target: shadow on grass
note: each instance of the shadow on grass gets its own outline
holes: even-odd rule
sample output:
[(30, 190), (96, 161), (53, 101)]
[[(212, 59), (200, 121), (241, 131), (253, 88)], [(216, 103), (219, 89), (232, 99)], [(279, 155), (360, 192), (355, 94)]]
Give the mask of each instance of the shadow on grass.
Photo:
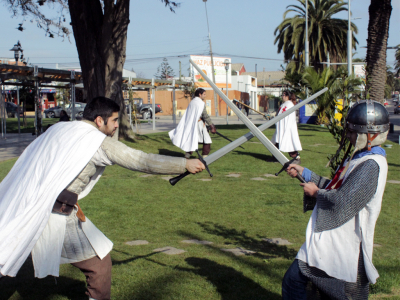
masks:
[[(298, 252), (285, 246), (281, 246), (263, 241), (260, 241), (261, 237), (256, 238), (248, 236), (246, 231), (237, 231), (235, 228), (231, 229), (221, 225), (209, 222), (205, 223), (196, 223), (201, 226), (206, 233), (215, 235), (220, 236), (226, 239), (231, 241), (231, 243), (225, 243), (228, 244), (233, 244), (244, 247), (246, 249), (271, 255), (280, 257), (291, 260), (294, 259)], [(263, 254), (256, 255), (265, 258)]]
[(20, 299), (32, 300), (45, 299), (53, 295), (59, 295), (67, 297), (68, 299), (85, 300), (88, 298), (85, 294), (86, 290), (86, 285), (85, 281), (78, 280), (62, 276), (55, 278), (52, 275), (42, 279), (34, 278), (34, 271), (31, 257), (29, 257), (21, 268), (16, 277), (2, 277), (0, 280), (0, 300), (5, 300), (10, 298), (14, 293), (18, 292)]
[(216, 287), (217, 292), (220, 294), (222, 300), (260, 299), (279, 299), (280, 295), (276, 294), (265, 289), (257, 283), (245, 276), (240, 272), (236, 271), (234, 268), (226, 266), (205, 258), (190, 257), (185, 259), (188, 264), (194, 267), (194, 269), (191, 268), (175, 267), (176, 270), (190, 272), (205, 278), (209, 282)]
[(242, 150), (240, 151), (236, 150), (233, 152), (237, 155), (245, 155), (254, 157), (254, 158), (262, 160), (268, 162), (274, 162), (276, 161), (274, 157), (272, 155), (268, 155), (259, 153), (250, 152), (246, 152)]
[(173, 151), (168, 149), (159, 149), (159, 153), (160, 155), (164, 155), (178, 157), (184, 157), (184, 152)]

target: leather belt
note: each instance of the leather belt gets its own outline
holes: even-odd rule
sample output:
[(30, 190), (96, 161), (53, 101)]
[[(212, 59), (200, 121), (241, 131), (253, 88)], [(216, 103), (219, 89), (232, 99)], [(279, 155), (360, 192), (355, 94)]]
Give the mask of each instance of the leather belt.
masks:
[(75, 205), (77, 206), (78, 210), (76, 215), (81, 222), (85, 222), (86, 220), (85, 216), (78, 203), (77, 204), (78, 198), (78, 194), (69, 191), (65, 189), (59, 194), (59, 195), (56, 200), (53, 207), (52, 212), (56, 212), (60, 214), (67, 215), (67, 216), (71, 214), (73, 210)]

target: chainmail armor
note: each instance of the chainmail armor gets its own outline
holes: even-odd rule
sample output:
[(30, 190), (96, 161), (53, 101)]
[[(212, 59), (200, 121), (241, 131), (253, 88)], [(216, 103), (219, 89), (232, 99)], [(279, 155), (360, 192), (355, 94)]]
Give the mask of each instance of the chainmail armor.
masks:
[(323, 271), (317, 268), (308, 266), (308, 264), (298, 259), (299, 268), (302, 274), (310, 280), (310, 283), (307, 287), (307, 299), (336, 299), (345, 300), (349, 299), (356, 300), (361, 300), (368, 299), (369, 289), (369, 284), (364, 265), (361, 243), (360, 246), (360, 253), (358, 263), (358, 273), (357, 282), (355, 283), (346, 282), (332, 277), (328, 275)]
[(349, 175), (342, 185), (338, 189), (328, 190), (321, 189), (318, 193), (316, 199), (318, 204), (317, 209), (317, 215), (315, 227), (315, 232), (320, 232), (333, 229), (341, 226), (350, 220), (360, 211), (361, 211), (372, 198), (376, 191), (378, 185), (379, 167), (375, 160), (369, 159), (358, 165)]
[[(313, 172), (312, 171), (310, 183), (311, 182), (315, 183), (318, 187), (318, 188), (323, 189), (329, 184), (330, 180), (330, 179), (323, 177), (319, 176)], [(304, 193), (303, 204), (303, 212), (306, 212), (314, 209), (317, 199), (306, 195)]]

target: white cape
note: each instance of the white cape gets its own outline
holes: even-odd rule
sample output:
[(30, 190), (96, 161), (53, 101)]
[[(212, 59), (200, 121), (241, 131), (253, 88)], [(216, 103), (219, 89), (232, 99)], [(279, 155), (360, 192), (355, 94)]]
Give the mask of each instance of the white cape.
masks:
[[(288, 116), (279, 121), (276, 125), (276, 130), (272, 138), (271, 142), (275, 144), (275, 143), (279, 143), (279, 150), (283, 152), (288, 152), (301, 151), (302, 149), (298, 133), (297, 127), (296, 116), (295, 111)], [(281, 114), (294, 106), (292, 101), (285, 101), (281, 106), (278, 114)]]
[(60, 122), (51, 127), (27, 147), (8, 174), (0, 184), (0, 271), (1, 275), (15, 276), (22, 265), (32, 250), (47, 224), (56, 198), (81, 171), (87, 164), (98, 149), (106, 136), (93, 126), (84, 122), (75, 121), (73, 122)]
[(186, 152), (190, 152), (198, 149), (199, 137), (199, 133), (198, 122), (200, 118), (204, 108), (204, 103), (199, 97), (195, 97), (189, 104), (189, 105), (178, 125), (175, 129), (169, 132), (169, 135), (173, 144), (181, 149)]

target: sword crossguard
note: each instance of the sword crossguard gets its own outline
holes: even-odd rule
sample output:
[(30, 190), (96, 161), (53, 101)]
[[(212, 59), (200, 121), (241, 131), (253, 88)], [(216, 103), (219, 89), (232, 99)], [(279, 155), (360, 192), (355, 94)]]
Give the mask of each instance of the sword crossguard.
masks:
[(196, 150), (195, 150), (198, 155), (198, 159), (203, 163), (211, 178), (212, 176), (213, 178), (213, 174), (210, 171), (206, 162), (202, 156), (200, 154), (197, 148)]

